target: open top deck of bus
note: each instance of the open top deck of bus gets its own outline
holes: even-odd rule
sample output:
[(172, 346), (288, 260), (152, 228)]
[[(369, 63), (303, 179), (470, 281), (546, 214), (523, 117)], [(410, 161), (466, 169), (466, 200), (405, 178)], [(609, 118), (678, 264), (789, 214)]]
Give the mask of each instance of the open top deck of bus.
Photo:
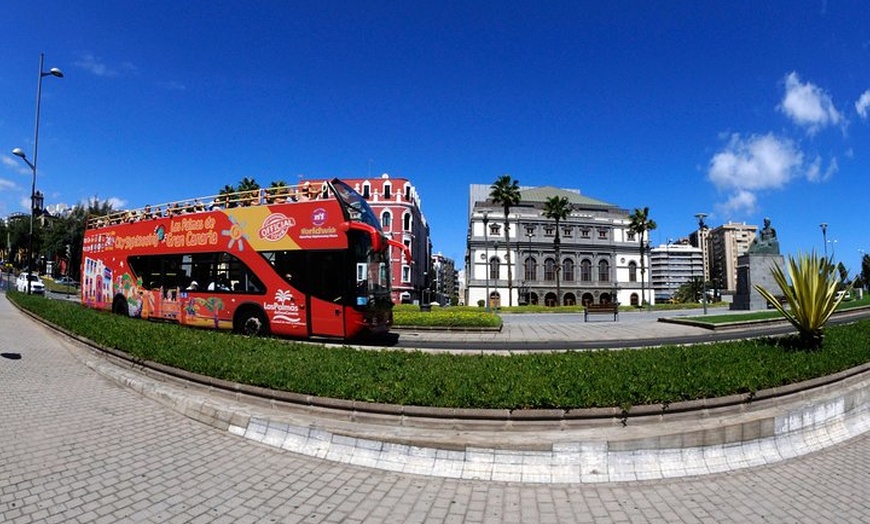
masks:
[(115, 225), (159, 218), (170, 218), (193, 213), (223, 209), (271, 204), (280, 204), (294, 202), (304, 202), (331, 198), (331, 189), (326, 181), (306, 181), (296, 185), (286, 185), (260, 189), (234, 192), (169, 202), (141, 208), (116, 211), (104, 216), (89, 216), (86, 225), (87, 229), (95, 229)]

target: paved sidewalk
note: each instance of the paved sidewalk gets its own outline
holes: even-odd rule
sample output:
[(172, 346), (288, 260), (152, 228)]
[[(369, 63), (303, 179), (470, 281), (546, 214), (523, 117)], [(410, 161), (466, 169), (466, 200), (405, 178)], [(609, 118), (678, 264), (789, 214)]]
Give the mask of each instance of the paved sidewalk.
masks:
[(870, 435), (866, 434), (822, 451), (771, 465), (699, 477), (613, 484), (539, 484), (451, 479), (383, 471), (323, 460), (260, 445), (195, 422), (93, 371), (85, 363), (94, 357), (19, 313), (0, 295), (0, 381), (4, 398), (0, 412), (0, 522), (45, 522), (684, 522), (867, 522), (870, 518), (867, 488), (870, 483)]
[[(645, 347), (669, 343), (677, 343), (681, 340), (693, 342), (708, 342), (723, 338), (722, 334), (700, 327), (683, 324), (659, 322), (659, 318), (703, 317), (703, 310), (643, 311), (621, 312), (617, 322), (607, 315), (597, 315), (584, 322), (583, 313), (569, 314), (502, 314), (503, 326), (500, 331), (461, 331), (395, 329), (401, 347), (433, 348), (464, 347), (474, 350), (511, 351), (538, 350), (618, 348), (629, 347)], [(710, 309), (709, 314), (723, 314), (729, 311), (721, 309)], [(757, 329), (745, 329), (740, 334), (751, 336)]]

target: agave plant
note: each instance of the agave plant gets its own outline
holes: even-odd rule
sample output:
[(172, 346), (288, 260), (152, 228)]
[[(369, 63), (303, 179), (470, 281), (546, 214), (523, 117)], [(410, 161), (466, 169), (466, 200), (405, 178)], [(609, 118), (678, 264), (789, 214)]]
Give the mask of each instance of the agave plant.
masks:
[(799, 254), (797, 258), (789, 256), (788, 265), (788, 280), (781, 267), (774, 266), (771, 271), (775, 280), (786, 300), (788, 308), (779, 301), (774, 294), (758, 285), (754, 286), (757, 291), (791, 323), (799, 331), (799, 339), (802, 346), (809, 349), (819, 349), (823, 339), (823, 327), (845, 295), (836, 296), (840, 281), (835, 265), (827, 258), (818, 256), (815, 252), (810, 254)]

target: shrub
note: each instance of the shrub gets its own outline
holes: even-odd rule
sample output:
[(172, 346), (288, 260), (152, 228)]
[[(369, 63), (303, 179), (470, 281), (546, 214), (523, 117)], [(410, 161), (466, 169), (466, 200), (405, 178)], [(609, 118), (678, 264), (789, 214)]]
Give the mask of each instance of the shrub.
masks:
[(787, 302), (788, 310), (783, 306), (773, 293), (756, 284), (755, 289), (799, 331), (799, 342), (802, 347), (809, 349), (818, 349), (822, 343), (824, 326), (846, 294), (837, 294), (840, 282), (836, 267), (828, 258), (820, 257), (814, 252), (810, 254), (799, 254), (797, 258), (790, 256), (787, 264), (788, 270), (788, 279), (780, 267), (774, 266), (771, 271), (776, 282)]

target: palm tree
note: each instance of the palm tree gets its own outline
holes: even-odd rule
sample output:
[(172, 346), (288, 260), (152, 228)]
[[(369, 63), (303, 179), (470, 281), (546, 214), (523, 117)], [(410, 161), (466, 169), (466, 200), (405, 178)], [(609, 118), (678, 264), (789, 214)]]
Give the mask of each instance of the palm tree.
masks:
[(511, 207), (519, 204), (521, 197), (518, 182), (514, 179), (508, 173), (497, 178), (494, 184), (491, 185), (491, 192), (489, 196), (494, 203), (502, 205), (504, 212), (504, 223), (506, 254), (505, 260), (507, 265), (509, 306), (512, 306), (512, 270), (510, 254), (509, 224), (508, 220)]
[[(657, 224), (653, 220), (649, 219), (649, 206), (642, 209), (636, 208), (633, 213), (629, 215), (630, 222), (629, 225), (629, 230), (637, 234), (639, 238), (639, 249), (641, 264), (642, 286), (642, 297), (645, 295), (645, 256), (645, 246), (644, 237), (647, 232), (657, 228)], [(642, 298), (642, 304), (645, 301)]]
[(252, 191), (260, 189), (260, 185), (252, 178), (245, 177), (238, 183), (238, 191), (242, 192), (247, 191)]
[(561, 305), (560, 281), (560, 273), (562, 266), (560, 246), (561, 245), (559, 223), (570, 215), (571, 209), (571, 205), (567, 197), (561, 196), (551, 196), (545, 201), (543, 209), (543, 216), (554, 220), (556, 224), (556, 229), (554, 241), (554, 247), (556, 259), (556, 306)]

